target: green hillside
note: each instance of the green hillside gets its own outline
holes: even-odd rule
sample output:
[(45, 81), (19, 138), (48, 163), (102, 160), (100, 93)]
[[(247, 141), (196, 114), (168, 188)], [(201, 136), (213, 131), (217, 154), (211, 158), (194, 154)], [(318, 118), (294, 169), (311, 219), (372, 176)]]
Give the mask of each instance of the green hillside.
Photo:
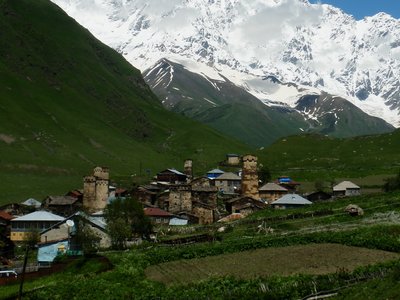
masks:
[(383, 120), (369, 115), (346, 100), (326, 93), (306, 95), (300, 98), (296, 104), (296, 109), (287, 107), (266, 105), (245, 89), (234, 84), (227, 77), (222, 80), (215, 80), (187, 70), (183, 65), (163, 59), (156, 63), (154, 67), (147, 70), (143, 74), (146, 81), (167, 109), (187, 116), (210, 126), (225, 134), (240, 140), (255, 147), (266, 147), (281, 138), (291, 135), (306, 133), (315, 133), (343, 138), (363, 135), (384, 133), (393, 131), (394, 127)]
[[(255, 147), (265, 146), (282, 137), (300, 133), (300, 128), (306, 128), (310, 126), (299, 113), (291, 109), (269, 107), (263, 104), (255, 97), (248, 92), (232, 83), (228, 79), (221, 81), (208, 79), (198, 74), (189, 71), (179, 64), (163, 59), (158, 63), (157, 67), (144, 72), (144, 76), (147, 82), (160, 99), (165, 99), (163, 102), (166, 108), (194, 119), (212, 127), (225, 134)], [(173, 69), (173, 78), (170, 77), (170, 69)]]
[(354, 178), (382, 174), (397, 174), (400, 168), (400, 130), (393, 131), (395, 132), (379, 135), (366, 136), (344, 139), (339, 139), (316, 135), (308, 135), (294, 136), (282, 139), (259, 153), (260, 161), (271, 169), (272, 173), (276, 175), (285, 173), (296, 177), (302, 180), (330, 180), (336, 178)]
[(164, 168), (173, 166), (180, 169), (185, 158), (193, 158), (196, 171), (202, 172), (224, 158), (225, 153), (236, 152), (241, 153), (249, 150), (241, 143), (227, 138), (205, 126), (165, 110), (143, 80), (139, 71), (126, 62), (118, 53), (101, 43), (54, 4), (46, 0), (0, 0), (0, 7), (0, 139), (0, 203), (19, 201), (31, 196), (42, 198), (47, 194), (64, 193), (68, 188), (81, 188), (81, 178), (96, 165), (104, 165), (111, 168), (111, 177), (117, 178), (139, 173), (151, 175)]

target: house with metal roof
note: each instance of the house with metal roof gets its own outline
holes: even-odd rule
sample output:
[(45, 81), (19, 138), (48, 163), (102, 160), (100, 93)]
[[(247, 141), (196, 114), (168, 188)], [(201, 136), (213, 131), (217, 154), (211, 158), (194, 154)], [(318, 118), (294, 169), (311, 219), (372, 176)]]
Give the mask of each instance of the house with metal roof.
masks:
[(361, 194), (361, 188), (352, 182), (350, 181), (344, 181), (333, 187), (333, 196), (338, 197), (357, 196)]
[(207, 177), (208, 178), (212, 180), (218, 178), (220, 176), (225, 173), (225, 172), (219, 169), (214, 169), (209, 171), (208, 171), (206, 175)]
[(15, 242), (24, 241), (30, 234), (34, 233), (38, 233), (65, 219), (64, 217), (45, 211), (36, 211), (29, 214), (11, 220), (11, 228), (10, 239)]
[(82, 201), (75, 197), (69, 196), (48, 196), (43, 202), (43, 207), (48, 210), (53, 212), (54, 213), (64, 216), (69, 216), (76, 212), (80, 210), (82, 206)]
[(276, 209), (285, 209), (302, 207), (306, 205), (310, 205), (313, 203), (312, 202), (296, 194), (286, 194), (277, 200), (271, 203), (271, 206)]
[(41, 202), (33, 198), (30, 198), (25, 201), (20, 204), (22, 204), (26, 206), (32, 207), (36, 209), (40, 208), (42, 204)]
[(174, 216), (174, 215), (166, 211), (156, 207), (148, 207), (144, 208), (144, 214), (149, 217), (152, 223), (158, 225), (168, 225), (170, 221)]
[[(40, 240), (39, 247), (48, 245), (54, 245), (60, 242), (67, 241), (66, 248), (65, 250), (72, 251), (82, 251), (82, 246), (78, 234), (82, 227), (83, 226), (97, 237), (97, 247), (102, 248), (107, 248), (111, 246), (111, 239), (107, 231), (107, 225), (103, 215), (99, 214), (94, 215), (90, 215), (80, 211), (40, 232)], [(55, 250), (53, 246), (49, 248)]]
[(186, 182), (188, 177), (187, 176), (187, 175), (175, 169), (171, 168), (160, 172), (157, 175), (157, 181), (172, 183), (179, 183)]
[(260, 198), (269, 203), (271, 203), (282, 197), (284, 195), (289, 193), (288, 189), (279, 185), (279, 184), (274, 183), (270, 182), (264, 185), (260, 188), (259, 189), (259, 194)]
[(226, 172), (214, 180), (215, 186), (221, 191), (228, 193), (234, 193), (240, 190), (241, 186), (241, 177), (231, 172)]

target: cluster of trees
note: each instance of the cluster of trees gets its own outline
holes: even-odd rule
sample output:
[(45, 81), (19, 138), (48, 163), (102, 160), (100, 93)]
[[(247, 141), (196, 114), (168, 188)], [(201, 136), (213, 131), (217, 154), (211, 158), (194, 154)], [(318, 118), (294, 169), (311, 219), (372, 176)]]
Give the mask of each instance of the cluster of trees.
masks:
[(144, 213), (142, 204), (135, 200), (130, 198), (124, 199), (118, 198), (109, 204), (108, 204), (104, 212), (104, 216), (107, 222), (108, 231), (111, 237), (111, 241), (113, 249), (122, 249), (126, 248), (126, 242), (134, 237), (140, 237), (148, 239), (152, 231), (152, 225), (149, 218)]

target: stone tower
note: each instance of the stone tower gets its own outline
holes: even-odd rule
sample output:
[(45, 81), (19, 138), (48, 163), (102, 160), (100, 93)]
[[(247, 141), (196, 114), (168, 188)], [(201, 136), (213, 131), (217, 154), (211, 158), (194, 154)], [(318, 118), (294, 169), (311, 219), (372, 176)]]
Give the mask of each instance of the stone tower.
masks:
[(247, 196), (252, 197), (259, 200), (258, 184), (257, 161), (257, 157), (252, 155), (245, 155), (242, 159), (243, 164), (242, 171), (242, 177), (241, 190), (243, 196)]
[(181, 211), (187, 212), (191, 212), (192, 210), (191, 188), (189, 185), (181, 185), (172, 187), (170, 187), (169, 200), (169, 212), (174, 213), (183, 212)]
[(85, 176), (83, 179), (84, 184), (83, 191), (83, 205), (85, 208), (89, 208), (93, 206), (96, 199), (96, 178), (93, 176)]
[(184, 171), (185, 175), (187, 175), (189, 179), (193, 178), (193, 161), (190, 159), (186, 159), (184, 163)]
[(107, 200), (109, 196), (109, 168), (96, 167), (93, 171), (93, 175), (84, 177), (83, 207), (87, 209), (89, 213), (91, 213), (103, 210), (107, 204)]

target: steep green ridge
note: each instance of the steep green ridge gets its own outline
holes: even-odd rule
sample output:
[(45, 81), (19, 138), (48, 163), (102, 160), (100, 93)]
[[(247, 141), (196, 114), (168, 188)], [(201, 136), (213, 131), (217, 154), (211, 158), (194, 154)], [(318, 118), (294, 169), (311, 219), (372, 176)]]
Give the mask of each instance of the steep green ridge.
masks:
[[(290, 109), (272, 108), (265, 105), (248, 92), (232, 83), (227, 79), (223, 81), (211, 80), (185, 69), (182, 65), (163, 59), (158, 63), (156, 68), (144, 72), (145, 79), (152, 89), (163, 100), (165, 107), (172, 111), (183, 114), (210, 126), (225, 134), (233, 137), (253, 146), (265, 146), (282, 137), (289, 135), (300, 133), (300, 128), (306, 128), (310, 126), (299, 113)], [(173, 76), (169, 75), (173, 69)]]
[(140, 73), (113, 50), (102, 44), (55, 5), (46, 0), (0, 0), (0, 182), (1, 202), (20, 201), (22, 197), (43, 197), (47, 194), (65, 192), (65, 188), (81, 188), (81, 178), (96, 165), (110, 166), (112, 177), (143, 173), (151, 175), (163, 168), (174, 166), (180, 169), (185, 158), (193, 158), (196, 171), (203, 171), (222, 159), (226, 153), (250, 151), (247, 147), (236, 141), (229, 139), (205, 126), (165, 110), (143, 80)]
[[(306, 132), (311, 133), (318, 133), (341, 138), (370, 134), (384, 133), (393, 131), (394, 127), (383, 120), (368, 115), (347, 100), (324, 93), (320, 95), (306, 95), (300, 98), (295, 109), (287, 107), (265, 105), (258, 99), (244, 89), (230, 82), (228, 78), (224, 80), (216, 80), (187, 70), (184, 66), (166, 59), (162, 59), (152, 68), (144, 72), (145, 80), (159, 97), (167, 109), (183, 114), (210, 126), (225, 134), (236, 138), (256, 147), (263, 147), (268, 146), (280, 138), (290, 135)], [(265, 78), (266, 82), (271, 79)]]
[(346, 177), (350, 178), (363, 177), (368, 175), (387, 174), (397, 174), (400, 168), (400, 129), (391, 133), (343, 139), (332, 138), (318, 135), (311, 135), (293, 136), (282, 139), (266, 149), (259, 152), (260, 160), (263, 164), (268, 166), (274, 174), (290, 174), (302, 180), (327, 180)]
[(319, 95), (307, 95), (300, 98), (295, 108), (306, 114), (312, 112), (318, 117), (318, 121), (309, 120), (312, 124), (310, 132), (316, 132), (322, 134), (341, 138), (384, 133), (391, 132), (395, 129), (393, 126), (387, 123), (382, 119), (368, 115), (353, 104), (343, 98), (331, 95), (324, 92)]

